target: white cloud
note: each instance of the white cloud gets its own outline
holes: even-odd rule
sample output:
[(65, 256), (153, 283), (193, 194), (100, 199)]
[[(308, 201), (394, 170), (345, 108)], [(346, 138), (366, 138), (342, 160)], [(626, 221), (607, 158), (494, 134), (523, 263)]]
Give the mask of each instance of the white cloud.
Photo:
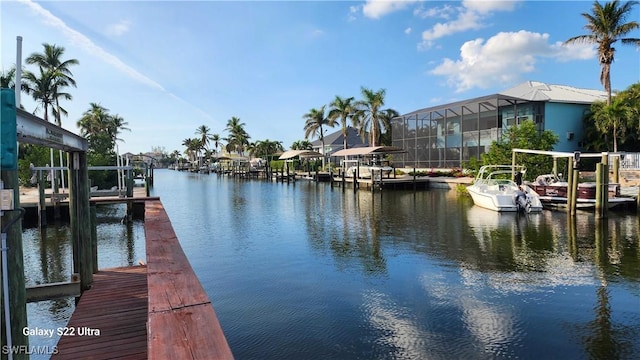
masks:
[(447, 4), (439, 8), (434, 7), (426, 9), (422, 6), (415, 8), (413, 14), (415, 16), (423, 19), (430, 18), (435, 18), (450, 19), (452, 15), (456, 12), (455, 8)]
[(510, 11), (514, 10), (517, 3), (522, 0), (465, 0), (462, 2), (464, 7), (470, 10), (480, 13), (485, 14), (496, 11)]
[(498, 11), (512, 11), (520, 0), (514, 1), (510, 1), (498, 0), (494, 1), (484, 0), (464, 0), (461, 7), (451, 7), (433, 8), (419, 12), (419, 16), (424, 17), (439, 17), (447, 19), (451, 19), (457, 10), (457, 17), (451, 21), (437, 23), (431, 28), (422, 33), (422, 41), (417, 48), (421, 49), (427, 49), (434, 45), (434, 40), (457, 33), (469, 30), (476, 30), (486, 26), (483, 21), (492, 13)]
[(309, 35), (312, 38), (317, 38), (322, 37), (325, 33), (323, 30), (319, 29), (315, 29), (311, 31)]
[(109, 35), (118, 37), (121, 36), (129, 31), (131, 25), (130, 21), (125, 20), (121, 20), (120, 22), (113, 24), (109, 25), (106, 30), (106, 33)]
[(348, 21), (353, 21), (357, 19), (356, 16), (356, 15), (359, 11), (360, 7), (358, 6), (350, 6), (349, 9)]
[(472, 11), (462, 11), (455, 20), (445, 23), (438, 23), (434, 25), (432, 29), (424, 31), (422, 34), (423, 41), (430, 42), (434, 40), (451, 34), (468, 30), (476, 30), (481, 28), (484, 26), (480, 21), (481, 19), (478, 14)]
[(412, 30), (412, 29), (410, 26), (408, 29), (407, 27), (404, 31), (404, 33), (408, 35), (411, 34)]
[(564, 46), (560, 43), (549, 44), (549, 34), (534, 33), (522, 30), (518, 32), (501, 32), (486, 41), (480, 38), (464, 43), (460, 49), (460, 58), (456, 60), (446, 58), (429, 73), (445, 77), (448, 85), (455, 88), (458, 93), (474, 88), (486, 88), (500, 84), (508, 84), (519, 80), (523, 74), (533, 72), (539, 59), (543, 57), (552, 58), (563, 61), (592, 58), (595, 54), (593, 47), (574, 45), (570, 47)]
[(389, 13), (404, 9), (410, 5), (416, 3), (418, 0), (367, 0), (366, 4), (362, 8), (364, 16), (374, 19), (378, 19), (385, 15), (389, 14)]

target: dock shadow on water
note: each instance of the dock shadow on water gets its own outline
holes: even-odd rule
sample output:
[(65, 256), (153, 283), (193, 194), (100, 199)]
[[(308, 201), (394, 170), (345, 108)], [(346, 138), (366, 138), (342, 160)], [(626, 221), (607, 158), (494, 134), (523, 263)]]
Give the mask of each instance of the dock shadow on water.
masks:
[[(23, 249), (26, 287), (55, 282), (69, 281), (73, 273), (73, 261), (70, 228), (68, 221), (51, 222), (45, 227), (26, 227), (23, 231)], [(138, 220), (128, 223), (122, 221), (126, 211), (125, 205), (98, 205), (97, 211), (98, 261), (100, 269), (135, 265), (141, 260), (145, 262), (145, 250), (143, 222)], [(51, 349), (58, 343), (59, 336), (55, 330), (65, 327), (75, 308), (74, 298), (61, 299), (27, 303), (28, 328), (54, 329), (54, 336), (43, 336), (33, 335), (29, 337), (30, 346), (42, 346)], [(31, 354), (31, 359), (47, 359), (48, 355)]]
[(603, 358), (612, 354), (621, 358), (640, 356), (640, 274), (637, 214), (612, 214), (608, 220), (598, 222), (591, 213), (581, 213), (573, 220), (564, 213), (545, 211), (540, 214), (501, 214), (475, 207), (470, 200), (444, 190), (375, 192), (333, 188), (328, 184), (303, 181), (288, 184), (158, 170), (153, 194), (161, 197), (185, 252), (211, 299), (233, 353), (238, 359), (363, 359), (496, 358)]

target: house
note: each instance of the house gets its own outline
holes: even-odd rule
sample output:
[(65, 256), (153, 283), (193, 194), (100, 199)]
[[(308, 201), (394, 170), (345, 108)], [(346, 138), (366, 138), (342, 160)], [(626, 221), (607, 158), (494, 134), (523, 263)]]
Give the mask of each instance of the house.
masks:
[(534, 120), (539, 131), (550, 130), (559, 135), (559, 141), (553, 150), (560, 151), (580, 151), (584, 114), (594, 101), (606, 101), (606, 92), (597, 90), (576, 88), (562, 85), (552, 85), (540, 82), (528, 81), (499, 93), (462, 101), (417, 110), (392, 119), (392, 145), (406, 149), (407, 153), (394, 155), (394, 164), (400, 167), (439, 168), (462, 167), (463, 163), (472, 158), (479, 159), (481, 154), (488, 150), (492, 142), (497, 140), (507, 127), (528, 120)]
[[(322, 143), (319, 139), (312, 142), (313, 150), (322, 153), (327, 154), (329, 157), (333, 153), (344, 148), (344, 137), (341, 129), (333, 133), (324, 136), (324, 153), (322, 150)], [(348, 148), (368, 146), (368, 138), (363, 141), (362, 137), (360, 136), (355, 128), (349, 126), (347, 129), (347, 146)]]

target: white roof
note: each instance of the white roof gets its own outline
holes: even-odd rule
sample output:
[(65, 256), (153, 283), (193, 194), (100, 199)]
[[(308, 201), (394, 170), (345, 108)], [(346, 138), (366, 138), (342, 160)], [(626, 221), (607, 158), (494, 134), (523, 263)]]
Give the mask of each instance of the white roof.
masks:
[(318, 152), (310, 150), (287, 150), (279, 156), (279, 159), (282, 160), (293, 158), (297, 156), (304, 157), (322, 157), (322, 154)]
[(606, 101), (607, 97), (607, 92), (598, 90), (577, 88), (563, 85), (553, 85), (535, 81), (528, 81), (514, 87), (501, 92), (500, 94), (515, 97), (532, 101), (543, 101), (569, 103), (579, 103), (590, 104), (596, 101)]
[(332, 154), (332, 156), (351, 156), (360, 155), (379, 154), (400, 153), (407, 152), (401, 148), (390, 146), (376, 146), (374, 147), (363, 147), (351, 148), (340, 150)]

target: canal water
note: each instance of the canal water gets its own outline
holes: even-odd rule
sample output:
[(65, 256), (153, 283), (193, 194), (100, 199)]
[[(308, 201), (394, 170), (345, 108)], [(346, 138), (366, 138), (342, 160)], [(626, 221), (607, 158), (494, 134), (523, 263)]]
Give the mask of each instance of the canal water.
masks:
[[(472, 200), (447, 190), (359, 192), (306, 181), (285, 184), (156, 169), (153, 195), (160, 196), (185, 252), (213, 304), (232, 351), (237, 359), (414, 359), (565, 358), (569, 359), (640, 358), (640, 220), (636, 214), (612, 214), (607, 221), (597, 221), (590, 212), (581, 213), (573, 219), (560, 212), (545, 211), (536, 215), (500, 214), (473, 206)], [(125, 210), (113, 206), (103, 218), (108, 220), (100, 242), (101, 267), (129, 265), (144, 257), (144, 237), (141, 223), (126, 226), (117, 220)], [(31, 281), (49, 280), (70, 262), (69, 244), (45, 245), (29, 238), (29, 228), (25, 233), (25, 259), (30, 264), (50, 264), (29, 268)], [(73, 301), (39, 303), (34, 321), (49, 321), (69, 315)], [(64, 320), (59, 320), (46, 327), (64, 326)], [(47, 232), (65, 232), (62, 226)]]

